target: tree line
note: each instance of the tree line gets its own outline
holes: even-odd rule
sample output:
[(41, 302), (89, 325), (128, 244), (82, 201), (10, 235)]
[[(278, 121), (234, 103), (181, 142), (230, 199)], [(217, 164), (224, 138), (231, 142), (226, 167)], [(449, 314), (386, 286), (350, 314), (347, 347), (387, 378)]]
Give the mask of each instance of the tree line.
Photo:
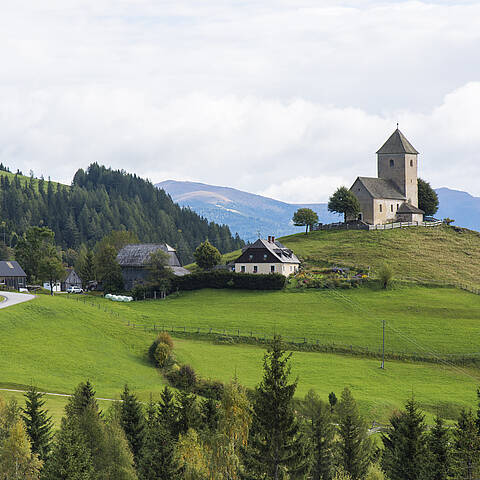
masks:
[(82, 168), (76, 172), (71, 187), (31, 176), (27, 178), (17, 174), (12, 177), (0, 175), (0, 219), (6, 222), (7, 245), (14, 246), (31, 226), (48, 227), (54, 232), (57, 244), (64, 250), (70, 249), (79, 250), (82, 245), (90, 249), (105, 236), (115, 230), (134, 231), (141, 242), (150, 243), (165, 242), (175, 247), (183, 264), (192, 261), (195, 247), (207, 238), (222, 252), (229, 252), (245, 245), (238, 235), (232, 236), (228, 226), (209, 222), (192, 211), (175, 204), (166, 192), (155, 187), (151, 182), (119, 170), (114, 170), (92, 163), (85, 172)]
[(388, 427), (381, 435), (381, 445), (376, 445), (349, 389), (345, 387), (339, 400), (333, 392), (324, 400), (311, 390), (300, 403), (294, 399), (298, 381), (290, 378), (291, 355), (285, 351), (280, 338), (276, 337), (264, 357), (262, 380), (253, 391), (248, 391), (235, 379), (225, 386), (220, 401), (198, 398), (187, 390), (174, 392), (167, 386), (162, 390), (158, 403), (151, 399), (145, 406), (126, 385), (119, 401), (104, 411), (100, 409), (89, 381), (80, 384), (68, 402), (59, 430), (53, 434), (52, 422), (44, 406), (44, 396), (32, 386), (26, 394), (26, 406), (20, 409), (14, 400), (7, 403), (0, 398), (0, 479), (54, 480), (260, 480), (300, 479), (328, 480), (474, 480), (480, 474), (480, 411), (462, 410), (456, 424), (448, 425), (438, 416), (429, 429), (414, 398), (408, 399), (403, 410), (392, 413)]

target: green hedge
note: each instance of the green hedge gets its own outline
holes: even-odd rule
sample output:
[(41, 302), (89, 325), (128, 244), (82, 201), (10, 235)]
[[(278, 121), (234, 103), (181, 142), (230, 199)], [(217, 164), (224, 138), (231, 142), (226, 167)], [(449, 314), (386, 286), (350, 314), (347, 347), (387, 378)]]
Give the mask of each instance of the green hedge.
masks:
[(204, 272), (194, 273), (180, 277), (176, 277), (172, 283), (173, 290), (194, 290), (208, 288), (222, 289), (226, 288), (250, 290), (280, 290), (284, 288), (286, 283), (286, 277), (278, 273), (266, 274), (257, 274), (237, 273), (229, 271), (213, 271), (211, 272)]

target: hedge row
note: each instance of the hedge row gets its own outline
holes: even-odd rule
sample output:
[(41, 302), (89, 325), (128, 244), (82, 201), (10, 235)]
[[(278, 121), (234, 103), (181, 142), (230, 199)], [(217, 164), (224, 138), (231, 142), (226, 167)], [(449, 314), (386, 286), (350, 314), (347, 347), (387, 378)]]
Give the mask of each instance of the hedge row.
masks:
[(211, 272), (204, 272), (194, 273), (180, 277), (176, 277), (172, 283), (172, 290), (194, 290), (206, 288), (225, 289), (223, 288), (253, 290), (280, 290), (284, 288), (286, 283), (286, 277), (278, 273), (266, 274), (256, 274), (238, 273), (227, 271), (213, 271)]

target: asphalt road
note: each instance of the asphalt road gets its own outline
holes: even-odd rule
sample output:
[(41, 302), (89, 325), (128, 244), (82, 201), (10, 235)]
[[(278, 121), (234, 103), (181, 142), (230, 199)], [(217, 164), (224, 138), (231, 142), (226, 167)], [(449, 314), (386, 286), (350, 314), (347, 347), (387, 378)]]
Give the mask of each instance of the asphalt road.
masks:
[(17, 304), (31, 300), (36, 297), (30, 294), (18, 293), (0, 291), (0, 296), (5, 297), (5, 301), (0, 302), (0, 309), (8, 307)]

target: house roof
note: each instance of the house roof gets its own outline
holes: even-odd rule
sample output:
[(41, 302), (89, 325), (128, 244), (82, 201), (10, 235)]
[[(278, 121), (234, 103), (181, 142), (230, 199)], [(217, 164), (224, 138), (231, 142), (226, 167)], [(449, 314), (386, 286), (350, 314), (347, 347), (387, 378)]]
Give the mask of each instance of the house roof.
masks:
[(401, 193), (393, 182), (389, 180), (380, 178), (362, 177), (358, 177), (357, 179), (365, 188), (370, 194), (374, 198), (396, 199), (400, 200), (404, 200), (407, 198)]
[(379, 154), (417, 154), (419, 153), (411, 144), (406, 138), (401, 131), (397, 128), (388, 139), (384, 144), (376, 153)]
[[(284, 245), (277, 241), (273, 242), (269, 242), (263, 239), (258, 239), (258, 240), (244, 248), (242, 252), (242, 256), (246, 252), (251, 249), (253, 250), (264, 249), (268, 250), (274, 257), (278, 263), (300, 263), (299, 259), (296, 256), (293, 251), (285, 247)], [(271, 263), (270, 259), (267, 263)]]
[(22, 268), (17, 261), (0, 261), (0, 277), (26, 277), (26, 275)]
[(148, 264), (150, 259), (150, 255), (156, 251), (161, 250), (168, 254), (169, 258), (168, 266), (173, 267), (181, 267), (181, 266), (176, 254), (176, 250), (164, 242), (163, 244), (133, 244), (127, 245), (120, 250), (116, 258), (120, 266), (142, 267)]
[(423, 214), (426, 213), (422, 210), (414, 206), (410, 203), (404, 201), (397, 211), (397, 213), (408, 213), (419, 214)]

